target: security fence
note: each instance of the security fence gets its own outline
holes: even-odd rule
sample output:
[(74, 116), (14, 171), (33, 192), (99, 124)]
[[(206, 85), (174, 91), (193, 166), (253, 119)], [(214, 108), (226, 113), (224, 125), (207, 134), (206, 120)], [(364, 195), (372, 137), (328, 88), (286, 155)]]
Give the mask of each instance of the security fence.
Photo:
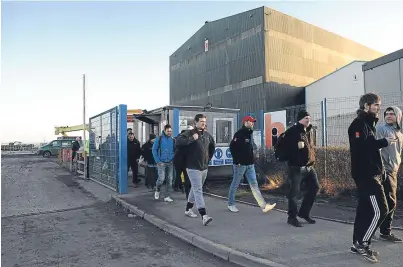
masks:
[(89, 175), (91, 179), (107, 187), (117, 191), (120, 193), (127, 193), (127, 138), (126, 134), (127, 128), (127, 105), (120, 105), (90, 118), (89, 127), (90, 132), (89, 137), (89, 155), (88, 159), (89, 169)]

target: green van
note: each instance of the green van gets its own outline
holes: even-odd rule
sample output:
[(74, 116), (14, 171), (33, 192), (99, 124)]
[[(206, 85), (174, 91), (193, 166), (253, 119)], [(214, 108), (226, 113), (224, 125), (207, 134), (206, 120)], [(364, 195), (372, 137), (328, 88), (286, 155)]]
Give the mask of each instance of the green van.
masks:
[(37, 153), (38, 155), (42, 155), (44, 157), (57, 156), (59, 152), (59, 150), (64, 149), (71, 149), (72, 147), (73, 142), (75, 141), (78, 136), (65, 136), (61, 137), (58, 137), (57, 140), (54, 140), (43, 146), (39, 148), (39, 149)]

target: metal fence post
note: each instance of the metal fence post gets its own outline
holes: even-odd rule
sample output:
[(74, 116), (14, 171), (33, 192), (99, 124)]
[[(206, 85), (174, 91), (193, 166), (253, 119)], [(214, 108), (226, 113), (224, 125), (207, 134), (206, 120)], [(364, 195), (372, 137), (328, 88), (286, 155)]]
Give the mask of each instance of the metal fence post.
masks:
[(173, 117), (172, 124), (173, 130), (172, 128), (173, 132), (173, 137), (175, 137), (180, 134), (180, 130), (179, 123), (180, 125), (179, 118), (179, 110), (178, 108), (174, 108), (173, 111)]
[(325, 145), (327, 148), (328, 144), (328, 140), (327, 125), (327, 98), (324, 98), (324, 108), (325, 128), (324, 126), (325, 132)]
[(118, 189), (118, 194), (124, 194), (128, 193), (128, 179), (127, 156), (127, 105), (119, 105), (118, 110), (118, 131), (119, 135), (118, 142), (119, 147), (118, 168), (118, 182), (119, 180)]
[(265, 139), (264, 133), (265, 135), (264, 119), (264, 110), (260, 110), (260, 121), (259, 121), (261, 132), (261, 148), (263, 152), (265, 147), (264, 141)]
[(321, 101), (321, 117), (322, 117), (321, 121), (322, 133), (321, 132), (322, 136), (322, 147), (326, 146), (325, 145), (325, 135), (326, 137), (325, 130), (326, 125), (325, 120), (326, 120), (325, 111), (325, 106), (324, 101)]

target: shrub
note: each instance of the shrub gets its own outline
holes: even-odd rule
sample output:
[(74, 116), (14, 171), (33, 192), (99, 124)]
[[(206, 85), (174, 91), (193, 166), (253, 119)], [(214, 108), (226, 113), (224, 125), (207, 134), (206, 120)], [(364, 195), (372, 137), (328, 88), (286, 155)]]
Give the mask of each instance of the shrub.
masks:
[[(316, 158), (315, 169), (317, 172), (321, 189), (319, 194), (323, 196), (339, 197), (340, 196), (351, 196), (355, 194), (355, 185), (353, 180), (351, 177), (351, 166), (349, 149), (345, 147), (319, 147), (315, 149), (316, 153)], [(260, 151), (256, 159), (257, 170), (259, 174), (259, 181), (263, 186), (263, 190), (269, 190), (267, 191), (286, 193), (288, 189), (287, 170), (287, 163), (275, 160), (273, 149), (266, 149)], [(403, 175), (403, 168), (400, 167), (398, 175), (398, 196), (402, 195)]]

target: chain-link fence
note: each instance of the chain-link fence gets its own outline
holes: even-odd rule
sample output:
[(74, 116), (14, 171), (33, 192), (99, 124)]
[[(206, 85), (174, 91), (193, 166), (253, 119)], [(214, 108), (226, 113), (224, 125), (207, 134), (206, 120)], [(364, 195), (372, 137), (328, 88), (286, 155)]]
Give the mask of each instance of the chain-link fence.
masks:
[[(287, 175), (285, 164), (277, 161), (274, 157), (273, 147), (275, 144), (278, 136), (285, 130), (297, 122), (297, 115), (300, 109), (305, 109), (310, 113), (315, 147), (316, 151), (316, 162), (315, 166), (322, 186), (322, 193), (332, 195), (337, 195), (344, 192), (350, 192), (354, 187), (350, 173), (351, 168), (350, 163), (350, 159), (348, 135), (348, 127), (357, 115), (356, 112), (359, 107), (359, 102), (360, 96), (354, 97), (325, 99), (319, 103), (311, 103), (307, 105), (288, 107), (281, 110), (266, 111), (264, 115), (264, 144), (258, 159), (258, 163), (264, 172), (264, 182), (268, 188), (277, 187), (287, 180), (283, 178)], [(384, 118), (383, 114), (386, 108), (392, 106), (403, 107), (403, 94), (399, 93), (381, 95), (381, 110), (378, 123), (384, 123)], [(400, 187), (403, 180), (399, 178)], [(399, 171), (399, 177), (402, 176), (402, 171)]]

